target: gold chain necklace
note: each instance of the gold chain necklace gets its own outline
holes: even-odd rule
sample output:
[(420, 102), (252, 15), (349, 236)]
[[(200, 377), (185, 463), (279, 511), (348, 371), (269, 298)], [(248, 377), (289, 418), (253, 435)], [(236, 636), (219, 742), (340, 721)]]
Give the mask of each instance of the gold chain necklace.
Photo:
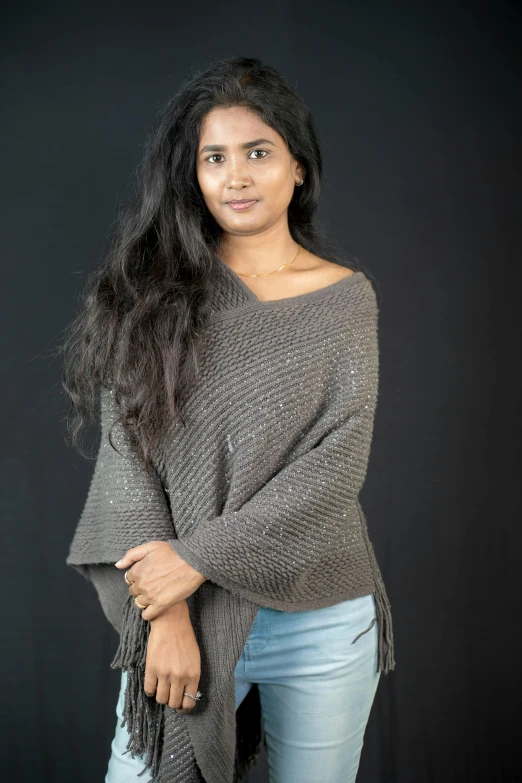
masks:
[(258, 274), (250, 275), (243, 273), (237, 272), (238, 275), (254, 278), (264, 276), (281, 270), (285, 267), (290, 265), (294, 263), (302, 247), (299, 245), (298, 250), (294, 258), (291, 262), (284, 264), (277, 269), (273, 270), (270, 272)]

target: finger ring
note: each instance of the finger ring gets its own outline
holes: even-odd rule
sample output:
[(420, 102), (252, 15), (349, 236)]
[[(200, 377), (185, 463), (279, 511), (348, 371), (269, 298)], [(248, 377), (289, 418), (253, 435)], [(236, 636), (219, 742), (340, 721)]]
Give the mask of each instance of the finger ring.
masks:
[(141, 609), (144, 609), (148, 607), (146, 606), (142, 606), (138, 601), (136, 596), (134, 600), (134, 601), (137, 607)]
[(124, 581), (125, 579), (126, 584), (130, 586), (132, 583), (128, 581), (127, 577), (127, 573), (129, 572), (125, 572), (124, 577)]
[(193, 696), (184, 691), (184, 696), (187, 696), (197, 701), (200, 700), (200, 699), (203, 694), (198, 690), (195, 696)]

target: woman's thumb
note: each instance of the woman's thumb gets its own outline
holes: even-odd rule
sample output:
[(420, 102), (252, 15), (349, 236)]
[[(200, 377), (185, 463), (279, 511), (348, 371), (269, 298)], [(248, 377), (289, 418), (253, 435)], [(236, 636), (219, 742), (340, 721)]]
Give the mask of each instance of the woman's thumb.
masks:
[(125, 554), (120, 560), (115, 563), (115, 566), (119, 568), (127, 568), (147, 555), (147, 551), (144, 546), (138, 546), (128, 550)]

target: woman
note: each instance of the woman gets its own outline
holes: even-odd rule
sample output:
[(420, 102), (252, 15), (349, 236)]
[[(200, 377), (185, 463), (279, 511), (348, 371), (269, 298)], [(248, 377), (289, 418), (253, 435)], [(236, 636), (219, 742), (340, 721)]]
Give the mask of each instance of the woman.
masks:
[(94, 583), (106, 615), (121, 635), (113, 667), (123, 669), (116, 730), (105, 783), (127, 783), (142, 771), (141, 780), (233, 783), (256, 761), (263, 737), (272, 783), (344, 783), (355, 780), (366, 725), (381, 672), (395, 668), (390, 607), (358, 498), (366, 473), (378, 392), (377, 305), (372, 284), (362, 270), (349, 268), (320, 241), (315, 223), (322, 171), (321, 156), (310, 113), (285, 78), (256, 59), (234, 57), (191, 75), (163, 110), (141, 166), (136, 198), (120, 220), (111, 251), (91, 279), (85, 303), (65, 342), (64, 386), (74, 404), (73, 440), (92, 411), (99, 388), (101, 404), (101, 442), (89, 493), (66, 561)]

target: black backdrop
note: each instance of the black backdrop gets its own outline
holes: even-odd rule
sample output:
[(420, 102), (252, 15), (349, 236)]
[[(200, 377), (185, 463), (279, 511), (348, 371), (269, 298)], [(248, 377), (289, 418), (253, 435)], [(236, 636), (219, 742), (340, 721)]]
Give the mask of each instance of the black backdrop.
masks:
[[(521, 151), (515, 118), (520, 108), (520, 9), (509, 3), (480, 4), (284, 2), (266, 4), (122, 2), (34, 3), (19, 1), (2, 5), (2, 34), (2, 342), (2, 675), (1, 775), (11, 783), (95, 783), (104, 779), (114, 729), (119, 673), (108, 668), (118, 643), (90, 585), (63, 563), (84, 500), (92, 466), (66, 447), (59, 363), (48, 358), (49, 349), (73, 314), (86, 274), (96, 264), (156, 109), (171, 95), (190, 67), (210, 56), (256, 55), (282, 70), (314, 112), (325, 156), (326, 178), (321, 213), (335, 239), (362, 259), (378, 280), (381, 294), (381, 393), (368, 477), (361, 498), (394, 611), (397, 669), (382, 678), (366, 732), (358, 780), (362, 783), (447, 783), (466, 780), (513, 781), (521, 779), (519, 744), (513, 723), (520, 708), (519, 589), (520, 523), (519, 329), (520, 199)], [(267, 781), (264, 756), (249, 781)]]

